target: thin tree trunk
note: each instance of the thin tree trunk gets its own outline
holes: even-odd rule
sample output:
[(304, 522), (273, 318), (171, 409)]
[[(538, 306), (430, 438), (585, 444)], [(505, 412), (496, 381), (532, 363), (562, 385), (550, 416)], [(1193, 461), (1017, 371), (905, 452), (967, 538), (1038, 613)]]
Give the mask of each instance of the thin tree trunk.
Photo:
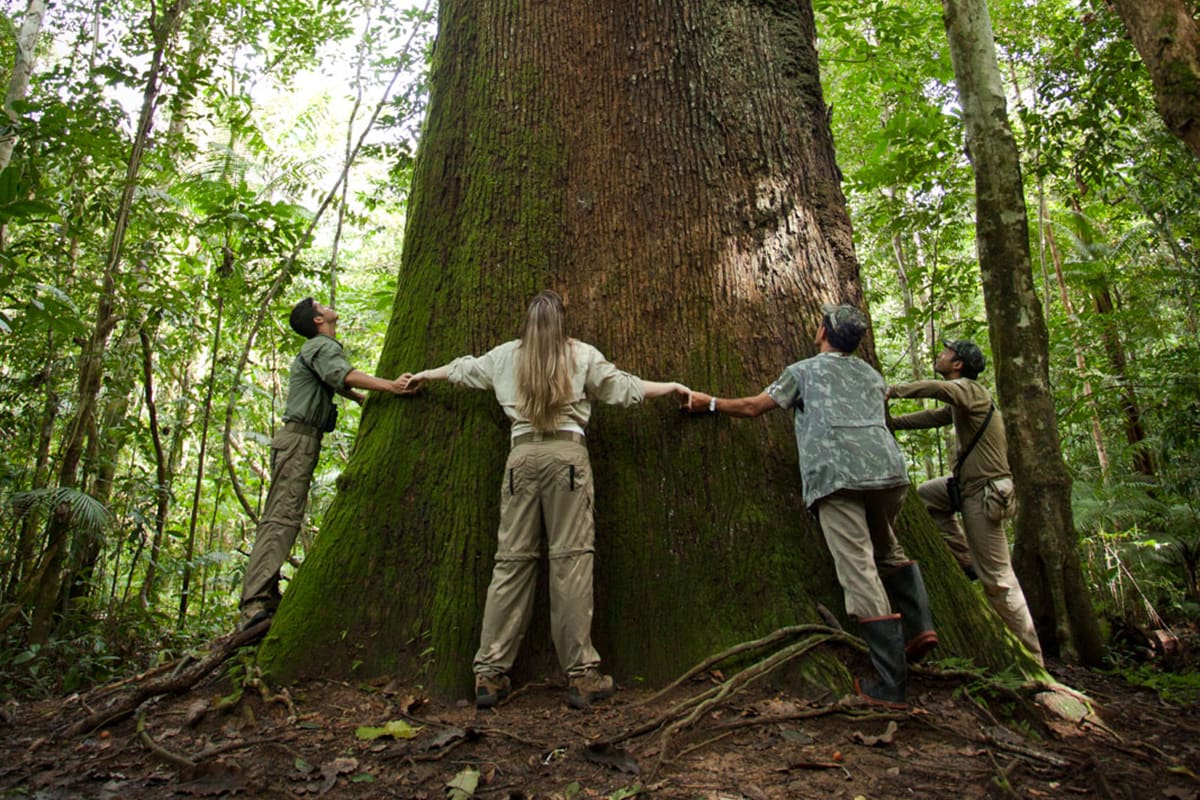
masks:
[(152, 332), (149, 322), (140, 327), (138, 332), (141, 349), (141, 360), (144, 398), (147, 410), (149, 429), (155, 464), (155, 486), (156, 502), (151, 554), (140, 596), (142, 607), (146, 608), (154, 593), (158, 551), (165, 526), (171, 498), (170, 485), (170, 466), (167, 454), (164, 450), (158, 416), (158, 408), (155, 396), (153, 374), (153, 345)]
[[(1078, 335), (1073, 342), (1073, 348), (1082, 386), (1082, 392), (1089, 409), (1092, 437), (1102, 475), (1107, 479), (1110, 470), (1108, 453), (1104, 440), (1099, 411), (1090, 381), (1087, 376), (1086, 363), (1083, 350)], [(1074, 330), (1078, 333), (1080, 329), (1079, 323), (1068, 290), (1062, 267), (1062, 263), (1055, 236), (1051, 227), (1043, 197), (1039, 210), (1039, 227), (1041, 231), (1041, 238), (1049, 249), (1064, 310)]]
[[(182, 626), (186, 618), (188, 608), (191, 579), (193, 571), (192, 564), (201, 495), (203, 486), (209, 429), (212, 415), (213, 400), (220, 362), (221, 331), (223, 318), (224, 299), (219, 293), (216, 300), (214, 328), (211, 350), (211, 364), (202, 411), (202, 425), (196, 472), (185, 551), (181, 591), (179, 598), (178, 616), (177, 623)], [(227, 261), (230, 257), (230, 251), (226, 248), (224, 257)]]
[[(38, 490), (47, 487), (50, 472), (50, 454), (55, 424), (59, 415), (59, 396), (56, 391), (54, 363), (58, 355), (52, 331), (47, 336), (47, 357), (39, 379), (45, 390), (45, 397), (40, 418), (30, 490)], [(34, 567), (34, 549), (43, 520), (41, 515), (31, 510), (21, 521), (11, 569), (3, 596), (7, 599), (15, 598), (21, 583)]]
[[(30, 80), (35, 64), (37, 44), (47, 7), (47, 0), (29, 0), (29, 5), (21, 20), (21, 27), (16, 40), (15, 56), (4, 102), (4, 112), (12, 126), (18, 122), (18, 116), (14, 108), (14, 103), (26, 97)], [(12, 127), (7, 127), (0, 137), (0, 170), (8, 167), (16, 141), (16, 133)]]
[(984, 0), (943, 0), (944, 18), (966, 131), (968, 154), (975, 169), (977, 238), (983, 288), (1000, 398), (1008, 425), (1009, 450), (1020, 499), (1014, 560), (1046, 653), (1097, 665), (1103, 654), (1099, 628), (1080, 564), (1071, 506), (1071, 478), (1063, 461), (1049, 376), (1048, 333), (1033, 281), (1028, 226), (1018, 152), (1009, 124), (988, 10)]
[(1148, 70), (1154, 87), (1156, 107), (1168, 129), (1186, 145), (1195, 156), (1200, 156), (1200, 30), (1195, 19), (1196, 7), (1194, 0), (1110, 0), (1109, 4), (1121, 19)]
[[(150, 131), (158, 101), (163, 63), (180, 15), (190, 0), (176, 0), (165, 8), (162, 18), (152, 11), (150, 23), (156, 43), (144, 88), (138, 125), (133, 141), (101, 283), (94, 327), (82, 350), (79, 362), (74, 415), (67, 428), (59, 470), (59, 486), (72, 488), (78, 486), (78, 470), (87, 431), (94, 422), (95, 408), (103, 378), (103, 361), (109, 337), (117, 322), (117, 279), (120, 273), (123, 249), (143, 157), (150, 140)], [(55, 515), (50, 524), (47, 539), (46, 566), (39, 579), (29, 636), (31, 643), (44, 643), (51, 631), (55, 601), (58, 595), (70, 526), (69, 515)]]

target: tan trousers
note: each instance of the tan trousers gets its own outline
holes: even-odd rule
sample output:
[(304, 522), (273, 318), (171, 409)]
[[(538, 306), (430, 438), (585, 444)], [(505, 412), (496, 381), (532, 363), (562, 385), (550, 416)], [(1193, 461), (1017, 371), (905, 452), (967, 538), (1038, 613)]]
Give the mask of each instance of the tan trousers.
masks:
[(961, 566), (974, 568), (989, 602), (1007, 626), (1030, 652), (1041, 662), (1042, 654), (1027, 602), (1011, 564), (1011, 556), (1002, 521), (992, 521), (984, 512), (982, 490), (963, 496), (962, 526), (951, 507), (946, 485), (948, 478), (942, 477), (925, 482), (918, 487), (918, 494), (941, 531), (944, 539)]
[(857, 490), (841, 490), (823, 498), (815, 504), (821, 530), (834, 561), (838, 579), (844, 593), (847, 614), (860, 619), (881, 618), (893, 613), (878, 570), (902, 566), (909, 561), (894, 534), (893, 525), (907, 494), (908, 486), (888, 489), (867, 491)]
[(510, 671), (530, 621), (534, 600), (539, 547), (543, 534), (547, 537), (550, 575), (551, 634), (561, 667), (572, 677), (599, 666), (600, 657), (592, 645), (594, 532), (594, 488), (587, 448), (578, 442), (549, 440), (516, 445), (509, 454), (501, 486), (500, 521), (495, 565), (486, 600), (479, 649), (473, 661), (476, 674), (493, 675)]
[(320, 437), (282, 429), (272, 439), (270, 460), (271, 478), (266, 501), (257, 526), (255, 542), (244, 575), (241, 604), (257, 601), (273, 607), (279, 600), (278, 582), (280, 570), (289, 555), (303, 522), (311, 480), (317, 464), (321, 445)]

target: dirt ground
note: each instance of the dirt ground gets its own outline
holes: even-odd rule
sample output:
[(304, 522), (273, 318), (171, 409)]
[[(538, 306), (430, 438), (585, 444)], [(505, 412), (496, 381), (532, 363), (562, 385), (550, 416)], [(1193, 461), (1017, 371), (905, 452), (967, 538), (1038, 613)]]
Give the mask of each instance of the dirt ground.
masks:
[(750, 798), (1077, 798), (1200, 799), (1200, 708), (1166, 706), (1155, 694), (1101, 673), (1051, 666), (1057, 679), (1087, 694), (1098, 708), (1098, 718), (1046, 725), (1019, 694), (1000, 692), (984, 704), (956, 678), (910, 675), (910, 712), (882, 712), (846, 702), (816, 703), (771, 686), (752, 687), (709, 710), (665, 741), (661, 729), (630, 737), (681, 701), (722, 681), (712, 673), (655, 700), (649, 691), (627, 689), (583, 712), (568, 708), (562, 685), (538, 684), (521, 687), (495, 710), (477, 711), (467, 702), (437, 704), (401, 686), (357, 686), (336, 682), (308, 682), (280, 690), (244, 681), (246, 695), (235, 699), (229, 676), (176, 697), (147, 701), (136, 715), (84, 735), (66, 736), (63, 731), (103, 700), (96, 695), (6, 705), (0, 717), (0, 797), (61, 798), (273, 797), (380, 798)]

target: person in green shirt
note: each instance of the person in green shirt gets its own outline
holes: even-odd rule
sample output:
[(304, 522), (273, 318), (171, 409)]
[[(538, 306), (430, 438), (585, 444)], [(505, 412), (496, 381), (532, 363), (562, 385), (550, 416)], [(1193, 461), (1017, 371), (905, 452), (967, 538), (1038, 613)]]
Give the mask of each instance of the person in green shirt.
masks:
[(270, 459), (271, 477), (267, 498), (258, 522), (254, 544), (244, 576), (241, 596), (239, 629), (246, 630), (270, 619), (278, 606), (280, 569), (289, 555), (303, 521), (310, 485), (320, 452), (322, 435), (334, 428), (338, 414), (332, 398), (336, 393), (360, 403), (366, 398), (355, 389), (401, 394), (400, 379), (388, 380), (370, 375), (352, 367), (336, 337), (338, 318), (337, 310), (306, 297), (293, 307), (288, 321), (292, 329), (307, 340), (291, 364), (282, 428), (272, 438)]

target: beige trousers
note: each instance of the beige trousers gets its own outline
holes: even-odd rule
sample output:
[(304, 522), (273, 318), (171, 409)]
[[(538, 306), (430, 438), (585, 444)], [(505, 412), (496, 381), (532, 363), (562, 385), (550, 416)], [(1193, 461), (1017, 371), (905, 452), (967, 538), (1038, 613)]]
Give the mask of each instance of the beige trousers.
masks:
[(598, 666), (600, 659), (592, 644), (594, 532), (594, 488), (587, 448), (578, 442), (553, 440), (519, 444), (510, 451), (501, 486), (500, 523), (494, 569), (486, 600), (479, 649), (474, 659), (474, 673), (492, 675), (508, 672), (516, 658), (532, 614), (540, 544), (543, 534), (547, 537), (550, 577), (551, 634), (560, 665), (572, 677)]
[(288, 557), (303, 523), (310, 485), (318, 460), (321, 444), (320, 437), (282, 429), (272, 439), (270, 456), (271, 478), (266, 501), (257, 526), (255, 542), (244, 574), (241, 604), (257, 601), (273, 607), (279, 600), (278, 586), (280, 569)]
[(1027, 602), (1011, 564), (1011, 556), (1002, 521), (993, 521), (985, 515), (982, 490), (963, 496), (962, 526), (951, 507), (946, 485), (948, 478), (942, 477), (925, 482), (918, 487), (918, 494), (941, 531), (944, 539), (961, 566), (974, 568), (989, 602), (1007, 626), (1030, 652), (1041, 662), (1042, 654)]
[(906, 497), (908, 485), (889, 489), (867, 491), (859, 490), (841, 490), (819, 500), (815, 505), (820, 527), (833, 558), (838, 579), (844, 593), (847, 614), (861, 620), (888, 616), (893, 613), (878, 570), (901, 566), (910, 562), (894, 534), (893, 525)]

